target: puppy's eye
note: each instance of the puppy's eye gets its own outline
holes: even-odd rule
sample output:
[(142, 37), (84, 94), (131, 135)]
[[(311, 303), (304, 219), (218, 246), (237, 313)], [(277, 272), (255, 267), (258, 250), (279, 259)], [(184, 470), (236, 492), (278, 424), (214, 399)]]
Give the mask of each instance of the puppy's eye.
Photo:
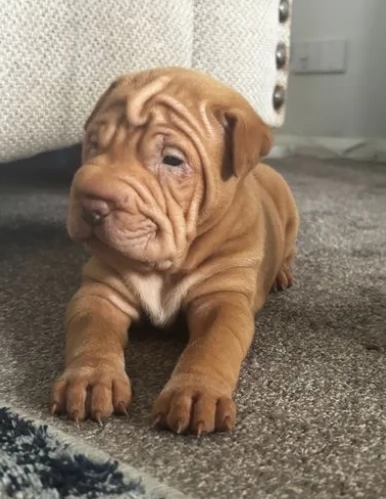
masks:
[(97, 138), (96, 134), (91, 134), (88, 138), (87, 144), (89, 152), (91, 153), (95, 153), (98, 149), (99, 145), (98, 140), (98, 136)]
[(165, 155), (162, 160), (163, 164), (174, 167), (177, 167), (182, 165), (184, 161), (180, 157), (173, 155)]

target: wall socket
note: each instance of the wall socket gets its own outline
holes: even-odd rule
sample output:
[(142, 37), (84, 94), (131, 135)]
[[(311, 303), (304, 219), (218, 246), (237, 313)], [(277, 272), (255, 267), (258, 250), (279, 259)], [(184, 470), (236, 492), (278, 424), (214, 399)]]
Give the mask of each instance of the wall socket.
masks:
[(345, 73), (347, 60), (347, 39), (330, 39), (328, 40), (317, 40), (298, 42), (293, 42), (291, 48), (291, 71), (298, 74), (315, 73)]

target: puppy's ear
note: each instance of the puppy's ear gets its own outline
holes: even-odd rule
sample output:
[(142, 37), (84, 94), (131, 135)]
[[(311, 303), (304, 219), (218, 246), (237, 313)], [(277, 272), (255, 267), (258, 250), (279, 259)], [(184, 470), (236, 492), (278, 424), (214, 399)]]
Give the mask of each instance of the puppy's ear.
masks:
[(230, 157), (232, 172), (237, 178), (245, 177), (256, 165), (262, 157), (268, 154), (272, 146), (273, 138), (270, 130), (253, 109), (250, 105), (239, 108), (232, 109), (225, 111), (224, 116), (226, 131), (227, 150)]

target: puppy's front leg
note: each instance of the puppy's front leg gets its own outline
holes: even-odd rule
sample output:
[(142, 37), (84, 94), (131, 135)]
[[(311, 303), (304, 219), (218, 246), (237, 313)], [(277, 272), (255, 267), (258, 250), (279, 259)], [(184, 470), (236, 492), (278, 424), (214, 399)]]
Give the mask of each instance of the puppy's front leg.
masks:
[(153, 412), (157, 424), (178, 433), (189, 430), (197, 434), (219, 431), (229, 431), (234, 427), (236, 416), (236, 409), (232, 396), (238, 380), (241, 365), (250, 346), (254, 331), (254, 315), (251, 305), (245, 295), (235, 292), (225, 292), (205, 296), (194, 301), (188, 309), (189, 341), (169, 381), (154, 404)]
[(127, 407), (131, 399), (131, 388), (129, 379), (125, 371), (124, 351), (127, 341), (130, 318), (111, 302), (111, 289), (105, 289), (103, 285), (83, 285), (71, 300), (67, 308), (66, 323), (65, 369), (63, 373), (56, 381), (53, 387), (51, 410), (53, 414), (67, 413), (69, 418), (78, 422), (89, 416), (100, 423), (110, 416), (113, 412), (120, 413), (127, 413)]

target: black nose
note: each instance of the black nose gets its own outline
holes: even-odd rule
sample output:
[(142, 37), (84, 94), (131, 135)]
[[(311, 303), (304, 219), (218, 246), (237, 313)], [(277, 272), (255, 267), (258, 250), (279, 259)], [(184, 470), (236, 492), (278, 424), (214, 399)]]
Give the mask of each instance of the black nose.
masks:
[(88, 199), (84, 199), (80, 202), (81, 208), (81, 215), (84, 221), (92, 227), (96, 227), (103, 224), (104, 221), (110, 212), (110, 208), (108, 204), (102, 200)]

